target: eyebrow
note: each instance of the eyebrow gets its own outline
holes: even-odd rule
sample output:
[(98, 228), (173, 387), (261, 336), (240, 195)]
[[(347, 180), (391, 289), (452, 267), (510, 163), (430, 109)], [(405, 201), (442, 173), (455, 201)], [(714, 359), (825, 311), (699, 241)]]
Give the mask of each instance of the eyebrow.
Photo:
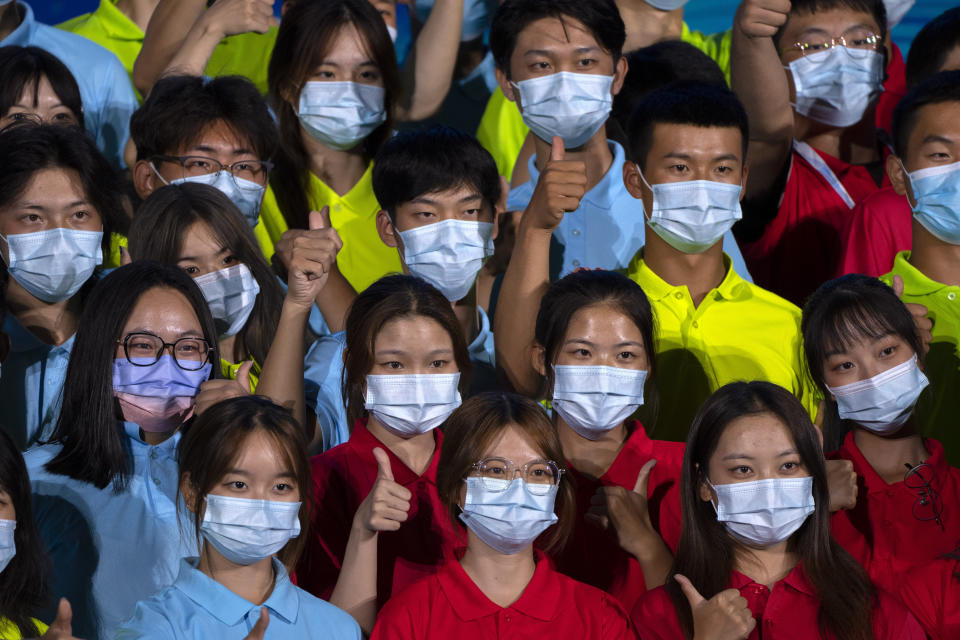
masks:
[[(337, 68), (341, 68), (341, 65), (339, 63), (332, 61), (324, 60), (317, 66), (329, 66)], [(372, 60), (366, 60), (356, 65), (357, 66), (377, 66), (376, 62)]]
[[(574, 338), (565, 342), (564, 345), (575, 344), (581, 344), (593, 347), (597, 345), (589, 340), (578, 338)], [(614, 344), (613, 347), (632, 346), (643, 347), (642, 343), (637, 341), (628, 340)]]
[[(21, 203), (20, 207), (28, 209), (46, 210), (49, 208), (44, 205), (39, 203), (25, 202)], [(69, 208), (80, 206), (89, 205), (89, 202), (85, 200), (78, 200), (70, 203), (65, 206)]]
[[(215, 153), (219, 150), (211, 146), (204, 144), (196, 144), (188, 149), (188, 151), (197, 151), (209, 153)], [(253, 151), (245, 147), (241, 147), (233, 150), (230, 152), (234, 155), (253, 154)]]
[[(875, 344), (895, 334), (895, 331), (889, 330), (874, 338), (870, 338), (871, 344)], [(842, 355), (848, 353), (848, 351), (834, 350), (829, 350), (825, 352), (825, 357), (831, 357), (837, 355)]]
[(730, 161), (739, 162), (740, 160), (739, 156), (731, 153), (727, 153), (729, 154), (724, 154), (714, 157), (713, 161), (715, 162), (726, 161)]
[[(424, 196), (420, 196), (409, 200), (410, 203), (426, 204), (430, 205), (439, 206), (441, 203), (437, 200)], [(482, 198), (481, 194), (477, 193), (473, 193), (458, 200), (458, 204), (461, 204), (473, 201)]]
[(925, 137), (921, 142), (922, 145), (933, 143), (953, 144), (957, 142), (956, 140), (953, 140), (942, 135), (930, 134)]
[[(732, 453), (725, 456), (721, 459), (725, 461), (741, 459), (746, 460), (754, 460), (755, 458), (746, 454), (740, 453)], [(778, 458), (796, 454), (798, 452), (794, 449), (789, 449), (777, 454)]]
[[(242, 469), (236, 468), (231, 468), (226, 470), (225, 475), (231, 474), (234, 475), (240, 475), (244, 476), (249, 477), (254, 474), (249, 472)], [(287, 470), (279, 473), (274, 476), (274, 479), (279, 478), (296, 478), (295, 474), (291, 471)]]
[[(177, 259), (177, 263), (184, 261), (196, 261), (199, 259), (194, 256), (183, 256)], [(229, 248), (224, 247), (218, 251), (215, 255), (218, 257), (224, 254), (229, 252)]]

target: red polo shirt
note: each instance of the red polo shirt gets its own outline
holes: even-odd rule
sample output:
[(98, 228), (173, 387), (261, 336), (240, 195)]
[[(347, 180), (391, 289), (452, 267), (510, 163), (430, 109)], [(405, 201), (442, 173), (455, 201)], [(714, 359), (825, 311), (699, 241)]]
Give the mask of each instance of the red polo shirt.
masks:
[(960, 560), (951, 558), (941, 558), (932, 563), (911, 570), (900, 584), (899, 596), (918, 620), (932, 640), (955, 640), (960, 637)]
[(942, 501), (941, 527), (934, 521), (920, 521), (912, 513), (918, 498), (918, 491), (908, 488), (903, 481), (888, 485), (874, 470), (856, 446), (853, 431), (845, 439), (843, 447), (827, 456), (832, 459), (845, 459), (851, 461), (858, 476), (858, 497), (855, 509), (839, 511), (831, 516), (831, 528), (834, 538), (863, 565), (877, 586), (895, 594), (903, 575), (911, 568), (928, 563), (953, 550), (960, 544), (960, 471), (947, 463), (942, 445), (934, 439), (925, 439), (924, 444), (930, 456), (926, 461), (933, 469), (932, 486)]
[(625, 610), (629, 611), (646, 589), (642, 571), (636, 559), (620, 547), (615, 537), (585, 518), (591, 499), (601, 486), (619, 486), (633, 491), (641, 467), (653, 457), (657, 460), (648, 481), (648, 505), (651, 521), (672, 550), (676, 549), (679, 540), (681, 520), (679, 486), (685, 443), (650, 440), (639, 422), (633, 422), (632, 431), (609, 469), (598, 479), (587, 477), (568, 464), (569, 473), (576, 488), (576, 517), (572, 535), (562, 553), (555, 558), (558, 570), (574, 579), (599, 588), (617, 598)]
[(898, 102), (903, 98), (906, 93), (905, 62), (897, 44), (892, 44), (892, 54), (886, 70), (887, 78), (883, 86), (884, 90), (878, 99), (875, 114), (875, 124), (877, 129), (890, 133), (892, 128), (892, 122), (893, 112)]
[(891, 185), (870, 195), (860, 202), (851, 215), (850, 223), (843, 250), (840, 269), (837, 275), (856, 273), (877, 277), (891, 272), (897, 252), (912, 249), (912, 211), (906, 196), (897, 194)]
[[(757, 623), (747, 640), (807, 640), (821, 638), (818, 623), (820, 600), (799, 563), (786, 577), (774, 584), (772, 590), (734, 570), (728, 587), (738, 589), (747, 602), (750, 610)], [(664, 587), (658, 587), (643, 596), (631, 616), (642, 640), (686, 640), (672, 601)], [(901, 603), (881, 591), (878, 595), (878, 604), (874, 611), (872, 625), (875, 640), (925, 640), (925, 635), (919, 624)]]
[(436, 448), (431, 462), (422, 476), (409, 469), (394, 453), (366, 428), (366, 419), (357, 421), (348, 441), (313, 458), (312, 463), (315, 497), (311, 528), (304, 556), (297, 568), (298, 585), (318, 597), (328, 600), (337, 581), (355, 512), (372, 488), (377, 477), (378, 467), (372, 451), (376, 447), (384, 448), (390, 458), (392, 472), (397, 483), (407, 488), (412, 494), (407, 520), (398, 531), (380, 532), (378, 540), (378, 603), (382, 605), (392, 593), (437, 570), (456, 548), (465, 544), (454, 529), (448, 512), (441, 504), (435, 484), (443, 434), (434, 429)]
[(536, 551), (537, 564), (533, 577), (518, 600), (507, 607), (501, 607), (487, 598), (468, 575), (457, 560), (452, 560), (436, 573), (414, 584), (391, 599), (380, 612), (370, 640), (397, 640), (437, 638), (462, 640), (485, 639), (614, 640), (634, 640), (636, 635), (625, 613), (614, 599), (602, 591), (574, 580), (556, 571), (548, 558)]

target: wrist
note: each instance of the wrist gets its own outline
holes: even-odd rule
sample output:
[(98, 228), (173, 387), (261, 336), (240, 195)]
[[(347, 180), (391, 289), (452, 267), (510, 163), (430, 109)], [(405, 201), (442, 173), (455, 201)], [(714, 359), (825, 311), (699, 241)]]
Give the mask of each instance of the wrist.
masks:
[(298, 319), (309, 316), (314, 303), (314, 299), (306, 300), (299, 300), (289, 289), (283, 303), (281, 314), (293, 319)]
[(198, 31), (197, 36), (203, 40), (214, 40), (218, 43), (227, 36), (223, 28), (217, 24), (216, 18), (216, 12), (213, 12), (213, 18), (211, 18), (211, 13), (208, 9), (199, 17), (194, 28)]

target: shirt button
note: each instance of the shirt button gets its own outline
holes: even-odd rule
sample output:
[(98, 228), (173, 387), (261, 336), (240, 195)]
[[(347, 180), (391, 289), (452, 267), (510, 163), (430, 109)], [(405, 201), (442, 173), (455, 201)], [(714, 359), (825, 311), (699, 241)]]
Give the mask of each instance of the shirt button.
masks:
[(150, 453), (150, 458), (155, 460), (158, 456), (157, 450), (155, 448), (151, 448)]
[(340, 204), (336, 204), (332, 206), (333, 211), (334, 211), (338, 212), (342, 210), (342, 205)]
[(947, 294), (947, 298), (952, 301), (955, 300), (956, 296), (956, 293), (954, 292), (950, 292)]
[(698, 328), (699, 326), (698, 321), (693, 321), (692, 326), (694, 328)]
[(580, 261), (576, 259), (572, 261), (573, 266), (578, 267), (581, 265)]
[(582, 232), (578, 229), (573, 229), (572, 231), (572, 235), (577, 236), (579, 236), (581, 233)]
[(680, 292), (678, 291), (674, 294), (677, 299), (681, 299), (683, 296), (684, 295)]
[(153, 480), (155, 486), (159, 487), (161, 486), (161, 482), (159, 478), (154, 477)]

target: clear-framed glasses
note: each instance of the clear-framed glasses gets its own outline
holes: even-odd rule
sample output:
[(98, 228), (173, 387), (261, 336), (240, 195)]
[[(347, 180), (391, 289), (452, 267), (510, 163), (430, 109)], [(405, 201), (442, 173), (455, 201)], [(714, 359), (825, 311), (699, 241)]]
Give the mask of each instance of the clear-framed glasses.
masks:
[(519, 477), (523, 479), (528, 491), (536, 495), (545, 495), (555, 486), (559, 483), (562, 472), (556, 462), (549, 460), (533, 460), (519, 467), (513, 462), (507, 459), (499, 457), (489, 457), (472, 464), (472, 476), (480, 478), (485, 490), (493, 492), (500, 492), (506, 490), (515, 478)]
[(801, 41), (781, 50), (781, 54), (798, 53), (803, 56), (827, 50), (836, 46), (842, 46), (852, 56), (864, 55), (870, 51), (877, 51), (882, 44), (882, 38), (866, 27), (857, 26), (849, 29), (836, 38), (830, 37), (826, 33), (812, 34)]
[(176, 364), (184, 370), (193, 371), (201, 369), (208, 361), (210, 353), (213, 350), (204, 338), (188, 337), (181, 338), (172, 343), (168, 343), (158, 336), (148, 333), (131, 333), (116, 343), (122, 345), (126, 359), (135, 366), (151, 366), (159, 360), (165, 349), (170, 348)]
[(932, 485), (934, 478), (934, 472), (933, 467), (926, 463), (913, 466), (905, 463), (907, 471), (904, 477), (904, 483), (907, 488), (916, 493), (916, 498), (912, 510), (913, 516), (920, 521), (935, 521), (940, 527), (945, 528), (941, 517), (943, 509), (942, 499)]
[(270, 161), (262, 160), (243, 160), (226, 165), (215, 159), (203, 156), (175, 156), (157, 155), (154, 159), (181, 165), (182, 178), (198, 177), (213, 174), (218, 175), (223, 171), (227, 171), (234, 180), (235, 185), (241, 189), (251, 190), (250, 186), (236, 181), (236, 177), (263, 186), (266, 184), (269, 173), (273, 166)]

